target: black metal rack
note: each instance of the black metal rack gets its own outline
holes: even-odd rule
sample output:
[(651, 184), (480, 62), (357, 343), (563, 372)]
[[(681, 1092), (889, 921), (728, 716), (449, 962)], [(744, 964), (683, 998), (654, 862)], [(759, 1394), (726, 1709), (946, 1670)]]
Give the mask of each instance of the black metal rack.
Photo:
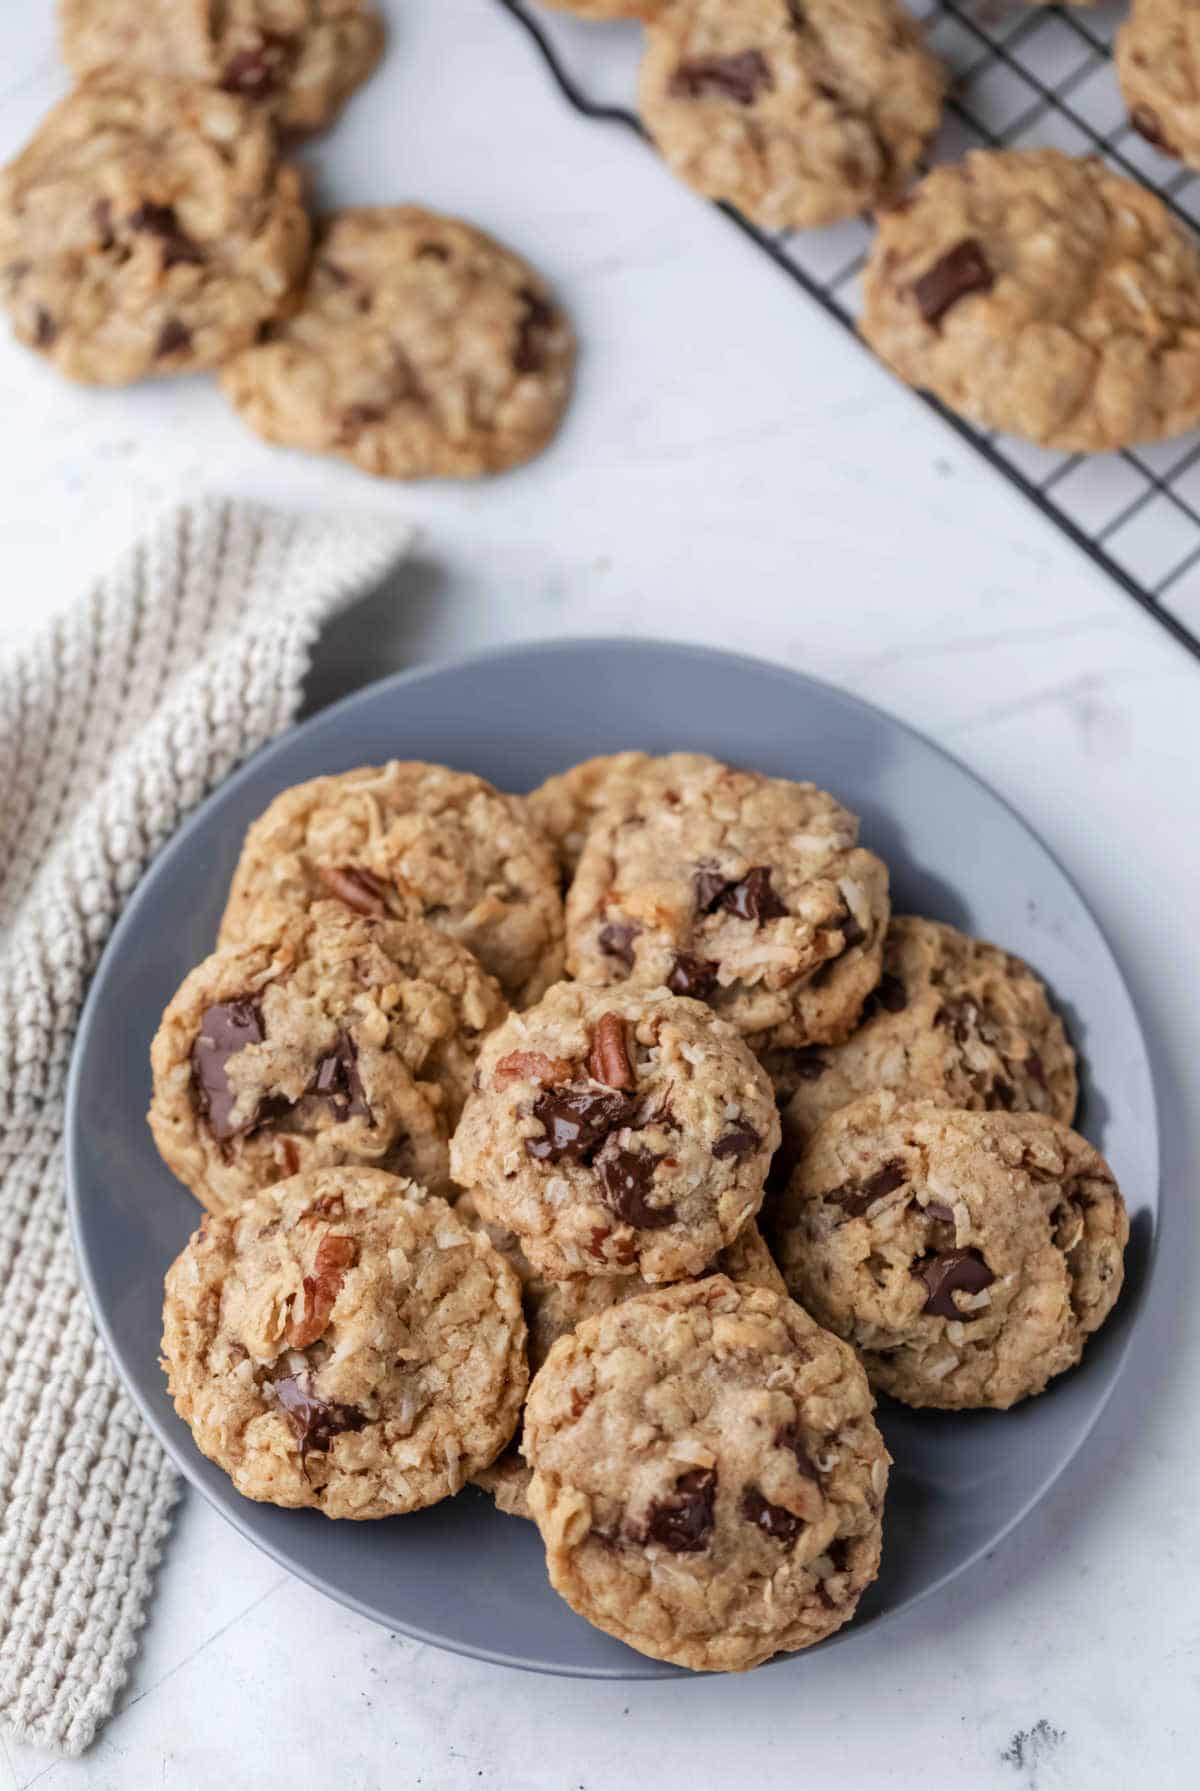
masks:
[[(1190, 230), (1200, 225), (1200, 177), (1154, 150), (1130, 128), (1111, 63), (1111, 45), (1125, 8), (1109, 4), (1086, 8), (1033, 6), (1017, 0), (909, 0), (911, 11), (924, 20), (930, 44), (952, 70), (953, 84), (934, 159), (958, 159), (968, 148), (1052, 146), (1074, 153), (1092, 153), (1156, 191)], [(1110, 455), (1069, 457), (975, 428), (926, 394), (918, 394), (1187, 650), (1200, 660), (1200, 437), (1195, 434)], [(870, 224), (856, 219), (823, 231), (774, 235), (758, 228), (727, 204), (717, 208), (844, 327), (855, 332), (858, 280), (870, 238)], [(637, 55), (636, 27), (590, 27), (521, 0), (497, 0), (528, 34), (565, 99), (584, 116), (645, 135), (631, 104), (595, 97), (589, 78), (588, 43), (628, 38), (629, 94)]]

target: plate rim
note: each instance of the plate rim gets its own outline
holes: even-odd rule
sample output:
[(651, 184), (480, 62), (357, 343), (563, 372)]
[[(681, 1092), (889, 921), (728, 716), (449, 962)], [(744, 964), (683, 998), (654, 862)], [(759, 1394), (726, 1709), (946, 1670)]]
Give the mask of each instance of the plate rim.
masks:
[[(77, 1024), (64, 1092), (63, 1139), (66, 1208), (73, 1255), (91, 1314), (123, 1389), (187, 1485), (243, 1537), (289, 1573), (341, 1606), (422, 1644), (491, 1664), (547, 1676), (621, 1683), (672, 1679), (701, 1680), (708, 1676), (648, 1658), (640, 1668), (636, 1657), (611, 1669), (544, 1662), (438, 1635), (386, 1613), (323, 1578), (253, 1530), (250, 1514), (256, 1506), (232, 1490), (224, 1500), (197, 1476), (176, 1428), (187, 1426), (166, 1424), (143, 1397), (111, 1329), (83, 1241), (79, 1109), (83, 1068), (101, 1004), (99, 997), (106, 967), (119, 956), (162, 865), (183, 851), (214, 808), (273, 759), (285, 757), (295, 740), (380, 695), (513, 660), (537, 660), (589, 649), (665, 653), (710, 663), (733, 664), (792, 686), (812, 686), (918, 740), (1004, 810), (1048, 858), (1090, 921), (1129, 1009), (1150, 1095), (1147, 1118), (1156, 1204), (1151, 1234), (1143, 1259), (1138, 1304), (1121, 1338), (1108, 1382), (1063, 1461), (1046, 1473), (997, 1532), (901, 1603), (845, 1625), (817, 1645), (823, 1651), (857, 1635), (872, 1634), (921, 1605), (969, 1570), (1013, 1534), (1076, 1460), (1123, 1379), (1147, 1303), (1153, 1296), (1164, 1199), (1161, 1106), (1145, 1024), (1117, 953), (1079, 883), (1041, 833), (1004, 794), (942, 744), (891, 711), (835, 683), (776, 660), (665, 636), (582, 634), (510, 642), (417, 665), (373, 679), (288, 726), (251, 753), (210, 791), (155, 852), (129, 895), (93, 968)], [(774, 1657), (773, 1665), (801, 1660), (812, 1650)]]

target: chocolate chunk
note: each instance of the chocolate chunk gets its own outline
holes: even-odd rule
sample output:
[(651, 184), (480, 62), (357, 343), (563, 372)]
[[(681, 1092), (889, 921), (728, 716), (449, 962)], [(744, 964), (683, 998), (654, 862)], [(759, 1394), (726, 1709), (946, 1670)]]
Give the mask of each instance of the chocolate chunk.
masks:
[(903, 1011), (907, 1005), (907, 993), (903, 982), (893, 975), (885, 973), (869, 1001), (873, 1013), (881, 1009), (893, 1014)]
[(1164, 134), (1161, 122), (1156, 112), (1146, 105), (1138, 104), (1130, 110), (1129, 121), (1134, 130), (1146, 141), (1162, 153), (1174, 157), (1178, 157), (1178, 152), (1168, 140)]
[(926, 1214), (945, 1223), (955, 1223), (955, 1216), (953, 1210), (946, 1204), (931, 1200), (926, 1203), (923, 1209)]
[(277, 90), (281, 82), (292, 40), (285, 35), (263, 32), (260, 45), (237, 52), (224, 67), (219, 84), (224, 91), (252, 99), (265, 99)]
[(813, 1047), (796, 1050), (790, 1057), (791, 1066), (798, 1079), (802, 1081), (816, 1081), (825, 1073), (828, 1066), (821, 1054)]
[(632, 971), (635, 960), (633, 943), (642, 930), (634, 923), (613, 923), (602, 928), (598, 935), (598, 942), (602, 951), (624, 965), (627, 971)]
[(710, 913), (730, 885), (729, 880), (725, 878), (718, 868), (709, 862), (697, 867), (693, 875), (693, 885), (696, 907), (700, 913)]
[(615, 1091), (598, 1092), (587, 1088), (558, 1087), (543, 1091), (533, 1103), (532, 1114), (544, 1126), (544, 1136), (525, 1139), (525, 1149), (528, 1155), (538, 1161), (556, 1162), (564, 1159), (588, 1164), (610, 1132), (629, 1124), (637, 1106), (629, 1095)]
[(594, 1080), (614, 1089), (628, 1091), (637, 1087), (637, 1079), (628, 1055), (625, 1032), (625, 1022), (621, 1015), (610, 1011), (601, 1016), (597, 1023), (587, 1061), (588, 1074)]
[(739, 105), (751, 105), (760, 91), (775, 87), (772, 71), (764, 55), (755, 48), (731, 55), (711, 55), (694, 58), (679, 64), (671, 77), (670, 90), (673, 97), (691, 100), (708, 97), (728, 99)]
[(268, 1384), (299, 1442), (302, 1458), (311, 1453), (328, 1453), (334, 1438), (341, 1433), (361, 1431), (368, 1421), (364, 1413), (353, 1407), (323, 1400), (312, 1391), (309, 1376), (302, 1374), (284, 1377)]
[(841, 924), (841, 930), (843, 937), (843, 951), (848, 950), (864, 941), (867, 934), (861, 925), (853, 915), (849, 915)]
[(774, 1438), (774, 1446), (788, 1449), (795, 1457), (799, 1471), (802, 1475), (815, 1481), (819, 1480), (818, 1472), (807, 1451), (802, 1437), (796, 1425), (791, 1424), (779, 1429)]
[(993, 1081), (991, 1107), (1006, 1111), (1013, 1111), (1015, 1100), (1014, 1090), (1009, 1083), (1002, 1078), (998, 1077)]
[(263, 1042), (264, 1036), (261, 1011), (256, 998), (243, 996), (211, 1006), (203, 1015), (191, 1052), (192, 1079), (196, 1103), (216, 1140), (224, 1141), (251, 1129), (258, 1121), (258, 1114), (240, 1124), (234, 1124), (232, 1116), (236, 1098), (228, 1083), (226, 1071), (228, 1060), (250, 1045)]
[(707, 1545), (715, 1525), (715, 1502), (717, 1478), (715, 1469), (693, 1469), (676, 1480), (672, 1499), (652, 1505), (641, 1540), (659, 1544), (676, 1553), (701, 1552)]
[(1046, 1089), (1047, 1085), (1044, 1067), (1041, 1057), (1037, 1052), (1031, 1051), (1026, 1060), (1025, 1066), (1029, 1074), (1042, 1089)]
[(681, 953), (676, 956), (667, 980), (667, 987), (675, 994), (703, 1000), (710, 994), (717, 980), (717, 967), (711, 961), (687, 954)]
[(129, 215), (128, 223), (134, 231), (155, 236), (163, 242), (163, 264), (164, 270), (181, 263), (199, 264), (205, 260), (204, 251), (181, 230), (174, 206), (144, 203)]
[(329, 1100), (336, 1119), (341, 1122), (353, 1117), (365, 1117), (370, 1125), (374, 1124), (357, 1069), (357, 1048), (350, 1034), (343, 1032), (338, 1035), (334, 1048), (319, 1058), (306, 1092)]
[(788, 911), (776, 895), (771, 885), (771, 872), (768, 866), (753, 867), (739, 882), (729, 885), (719, 899), (717, 905), (738, 917), (761, 923), (787, 915)]
[(901, 1186), (907, 1178), (905, 1166), (899, 1159), (892, 1159), (860, 1185), (847, 1184), (824, 1193), (822, 1198), (841, 1207), (848, 1217), (855, 1218), (863, 1215), (873, 1203)]
[(743, 1122), (733, 1125), (712, 1147), (713, 1158), (723, 1159), (729, 1157), (740, 1159), (754, 1152), (761, 1142), (760, 1136), (754, 1128), (747, 1123)]
[(950, 309), (963, 298), (975, 292), (987, 292), (994, 284), (994, 275), (980, 243), (974, 239), (964, 239), (932, 266), (913, 286), (913, 293), (924, 320), (936, 328)]
[(155, 346), (155, 354), (157, 358), (164, 358), (170, 355), (188, 351), (192, 345), (192, 336), (190, 330), (176, 317), (170, 316), (164, 321)]
[(46, 348), (52, 345), (58, 334), (58, 326), (49, 311), (43, 306), (36, 307), (35, 318), (34, 340), (38, 347)]
[(968, 1322), (975, 1314), (959, 1312), (951, 1296), (955, 1291), (973, 1295), (989, 1287), (996, 1278), (980, 1252), (972, 1247), (925, 1255), (914, 1266), (914, 1271), (924, 1282), (928, 1290), (928, 1296), (922, 1309), (925, 1314)]
[(773, 1539), (786, 1543), (792, 1542), (803, 1525), (803, 1520), (785, 1508), (767, 1501), (757, 1488), (746, 1488), (741, 1505), (742, 1516)]
[(536, 373), (544, 368), (546, 356), (546, 336), (556, 322), (555, 312), (549, 304), (529, 288), (522, 288), (518, 295), (523, 307), (523, 313), (518, 325), (517, 338), (513, 354), (513, 367), (517, 373)]
[(640, 1230), (655, 1230), (664, 1228), (676, 1219), (676, 1210), (672, 1204), (652, 1205), (648, 1200), (658, 1159), (650, 1152), (643, 1150), (624, 1150), (609, 1142), (596, 1159), (596, 1172), (600, 1180), (604, 1203), (624, 1222)]

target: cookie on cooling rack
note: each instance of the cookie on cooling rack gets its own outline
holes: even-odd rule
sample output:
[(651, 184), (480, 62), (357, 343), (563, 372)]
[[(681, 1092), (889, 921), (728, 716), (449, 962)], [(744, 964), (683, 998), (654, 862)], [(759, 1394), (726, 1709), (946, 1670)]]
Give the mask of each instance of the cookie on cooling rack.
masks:
[(738, 0), (675, 0), (649, 23), (638, 93), (641, 116), (668, 164), (689, 185), (709, 197), (730, 202), (766, 230), (794, 230), (826, 225), (893, 202), (917, 168), (940, 122), (946, 72), (925, 46), (921, 28), (895, 0)]
[(1042, 150), (972, 151), (960, 165), (938, 167), (902, 206), (883, 216), (865, 270), (861, 334), (900, 378), (929, 392), (980, 427), (1006, 431), (1060, 452), (1104, 452), (1181, 433), (1200, 423), (1200, 252), (1156, 194), (1108, 169), (1100, 160)]
[(1181, 159), (1193, 167), (1200, 167), (1200, 32), (1195, 11), (1182, 0), (1134, 0), (1132, 11), (1117, 36), (1114, 53), (1118, 76), (1132, 126), (1161, 153)]

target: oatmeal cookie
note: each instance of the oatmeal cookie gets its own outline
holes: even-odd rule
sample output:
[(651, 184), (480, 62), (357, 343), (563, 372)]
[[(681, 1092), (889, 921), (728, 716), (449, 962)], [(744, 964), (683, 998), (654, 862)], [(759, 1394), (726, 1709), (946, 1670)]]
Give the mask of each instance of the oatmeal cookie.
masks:
[(353, 91), (372, 73), (383, 47), (383, 21), (365, 0), (225, 0), (217, 7), (209, 0), (58, 0), (63, 57), (78, 77), (110, 64), (127, 71), (195, 80), (267, 106), (282, 130), (299, 133), (318, 129), (330, 120)]
[(264, 911), (303, 911), (313, 900), (334, 898), (366, 915), (416, 914), (470, 948), (517, 1006), (533, 1002), (562, 974), (563, 916), (555, 856), (520, 799), (500, 793), (480, 777), (421, 762), (396, 762), (319, 778), (283, 791), (248, 831), (220, 929), (221, 944), (251, 938)]
[(1134, 0), (1133, 10), (1117, 36), (1114, 53), (1119, 80), (1133, 127), (1161, 153), (1179, 158), (1193, 167), (1200, 167), (1200, 13), (1186, 0)]
[(666, 985), (674, 992), (705, 1000), (759, 1049), (839, 1041), (852, 1031), (866, 998), (879, 980), (888, 908), (886, 867), (872, 853), (857, 846), (858, 819), (816, 786), (731, 769), (702, 754), (677, 753), (651, 761), (639, 775), (620, 779), (589, 831), (567, 902), (568, 973), (590, 984)]
[(780, 1096), (785, 1145), (795, 1152), (823, 1119), (867, 1093), (890, 1088), (901, 1100), (937, 1100), (961, 1109), (1047, 1112), (1068, 1125), (1074, 1118), (1078, 1091), (1075, 1054), (1038, 978), (1021, 959), (997, 947), (930, 920), (894, 916), (885, 941), (883, 978), (868, 1000), (858, 1029), (841, 1045), (768, 1053), (764, 1062)]
[(528, 1500), (546, 1547), (549, 1576), (556, 1590), (588, 1621), (649, 1656), (699, 1670), (742, 1670), (819, 1641), (847, 1621), (877, 1571), (889, 1458), (874, 1421), (868, 1382), (852, 1353), (784, 1296), (719, 1277), (646, 1293), (586, 1321), (555, 1344), (528, 1392), (524, 1447), (534, 1471)]
[(199, 85), (119, 70), (93, 74), (50, 112), (27, 147), (0, 174), (0, 305), (9, 312), (17, 338), (49, 359), (61, 374), (82, 382), (119, 386), (150, 376), (212, 368), (253, 341), (261, 324), (284, 309), (305, 268), (310, 232), (297, 171), (279, 164), (271, 125), (240, 98)]
[(288, 1507), (311, 1506), (334, 1518), (369, 1519), (410, 1512), (453, 1495), (503, 1448), (514, 1431), (526, 1385), (525, 1331), (516, 1276), (483, 1235), (468, 1228), (442, 1200), (381, 1171), (342, 1167), (300, 1175), (255, 1194), (230, 1214), (206, 1218), (167, 1274), (162, 1349), (171, 1397), (203, 1453), (225, 1470), (244, 1497)]
[(514, 1016), (484, 1043), (474, 1085), (452, 1144), (452, 1176), (471, 1190), (482, 1219), (515, 1232), (532, 1264), (548, 1277), (639, 1275), (653, 1283), (699, 1274), (738, 1234), (760, 1207), (766, 1170), (779, 1140), (779, 1123), (769, 1079), (734, 1031), (702, 1005), (653, 988), (592, 989), (562, 983), (529, 1012)]
[(1105, 452), (1178, 434), (1200, 423), (1200, 251), (1157, 196), (1098, 161), (1043, 150), (971, 151), (961, 165), (939, 167), (923, 181), (906, 206), (883, 215), (864, 273), (863, 336), (894, 372), (981, 427), (1006, 431), (1060, 452)]
[(946, 72), (925, 46), (921, 28), (895, 0), (678, 0), (649, 23), (638, 96), (643, 120), (674, 172), (702, 194), (727, 201), (768, 230), (796, 230), (829, 224), (895, 201), (918, 166), (940, 122)]
[(1083, 1138), (1049, 1115), (952, 1111), (925, 1102), (904, 1106), (889, 1093), (865, 1098), (823, 1122), (793, 1173), (774, 1233), (777, 1255), (792, 1294), (823, 1324), (856, 1346), (874, 1386), (913, 1406), (1008, 1408), (1080, 1361), (1086, 1337), (1104, 1322), (1120, 1293), (1129, 1226), (1121, 1194), (1105, 1161)]
[(574, 357), (572, 332), (541, 276), (512, 252), (463, 222), (410, 207), (359, 207), (335, 214), (321, 230), (308, 285), (296, 309), (256, 346), (230, 360), (221, 378), (225, 394), (249, 426), (271, 443), (346, 458), (367, 472), (389, 478), (468, 477), (505, 470), (531, 459), (554, 435), (569, 394)]
[(376, 919), (356, 914), (339, 903), (317, 903), (307, 915), (286, 917), (251, 942), (218, 950), (188, 976), (165, 1013), (151, 1050), (154, 1088), (148, 1119), (163, 1161), (212, 1211), (221, 1213), (272, 1181), (317, 1168), (363, 1163), (416, 1179), (441, 1192), (447, 1185), (448, 1140), (468, 1091), (481, 1038), (507, 1011), (498, 988), (468, 951), (421, 921)]

